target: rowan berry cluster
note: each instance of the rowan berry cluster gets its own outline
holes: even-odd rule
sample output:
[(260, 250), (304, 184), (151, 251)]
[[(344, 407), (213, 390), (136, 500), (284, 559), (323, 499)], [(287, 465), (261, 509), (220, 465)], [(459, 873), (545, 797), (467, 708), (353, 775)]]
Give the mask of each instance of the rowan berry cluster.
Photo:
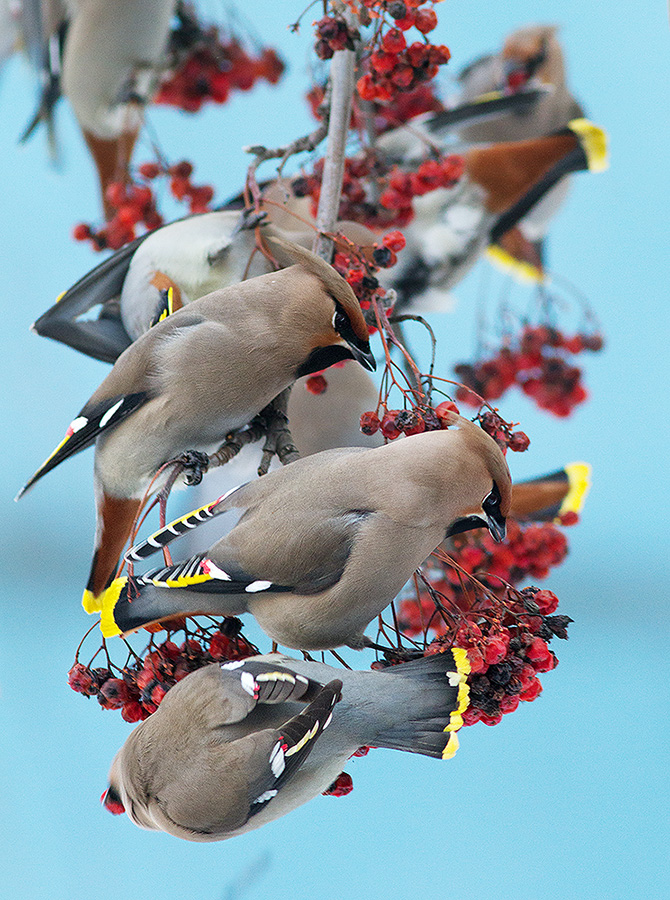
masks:
[[(69, 673), (68, 683), (72, 689), (87, 696), (96, 696), (103, 709), (119, 709), (125, 721), (134, 722), (146, 719), (158, 706), (169, 689), (188, 674), (212, 662), (243, 659), (259, 652), (241, 633), (241, 621), (230, 616), (210, 628), (196, 624), (196, 630), (186, 632), (185, 621), (174, 621), (168, 633), (168, 639), (157, 645), (152, 640), (142, 655), (133, 655), (122, 668), (113, 665), (109, 659), (107, 668), (92, 668), (76, 661)], [(181, 645), (174, 642), (175, 632), (183, 629), (185, 633)], [(151, 630), (164, 630), (160, 627)]]
[[(540, 579), (546, 578), (552, 569), (562, 563), (568, 553), (568, 542), (562, 531), (552, 523), (520, 523), (508, 517), (506, 539), (498, 544), (485, 532), (469, 532), (451, 538), (447, 547), (454, 566), (433, 558), (427, 572), (434, 595), (425, 587), (415, 594), (400, 601), (399, 616), (403, 632), (411, 637), (430, 632), (439, 635), (450, 633), (452, 621), (441, 614), (435, 602), (436, 597), (452, 612), (469, 616), (473, 598), (473, 590), (468, 579), (472, 574), (487, 591), (485, 604), (490, 604), (494, 596), (500, 602), (504, 601), (508, 585), (515, 586), (529, 578)], [(573, 524), (577, 517), (573, 513), (565, 524)], [(545, 607), (542, 612), (554, 612)]]
[(317, 39), (315, 46), (315, 53), (320, 60), (327, 60), (333, 57), (334, 52), (346, 49), (355, 50), (354, 41), (360, 36), (357, 30), (350, 29), (344, 19), (340, 15), (333, 16), (325, 16), (315, 24)]
[(463, 715), (463, 725), (471, 725), (479, 721), (491, 726), (499, 723), (504, 715), (515, 711), (521, 701), (532, 701), (538, 697), (543, 688), (538, 675), (556, 668), (558, 660), (547, 644), (555, 637), (567, 639), (567, 626), (572, 621), (568, 616), (552, 615), (559, 602), (552, 592), (528, 586), (521, 591), (508, 588), (502, 606), (502, 616), (484, 617), (472, 611), (461, 622), (454, 634), (438, 637), (427, 647), (426, 655), (440, 652), (452, 644), (467, 650), (470, 669), (468, 680), (470, 691), (470, 703)]
[(251, 89), (257, 81), (263, 79), (275, 85), (286, 67), (274, 48), (263, 48), (258, 55), (252, 55), (238, 35), (231, 32), (223, 34), (216, 25), (203, 27), (198, 20), (193, 9), (180, 4), (177, 11), (177, 24), (171, 34), (168, 49), (169, 65), (154, 99), (154, 103), (175, 106), (187, 112), (198, 112), (206, 101), (223, 105), (234, 90), (246, 91)]
[[(587, 398), (588, 394), (582, 383), (582, 370), (568, 362), (567, 356), (578, 354), (585, 350), (598, 351), (603, 348), (603, 338), (599, 333), (567, 336), (556, 328), (544, 326), (526, 326), (518, 336), (512, 339), (495, 355), (472, 364), (461, 363), (454, 368), (462, 383), (487, 400), (499, 399), (511, 386), (517, 385), (541, 407), (559, 417), (567, 417), (576, 406)], [(464, 388), (457, 393), (458, 400), (477, 406), (477, 400)]]
[[(382, 315), (388, 315), (391, 309), (384, 301), (386, 294), (385, 288), (381, 288), (375, 274), (381, 268), (389, 268), (397, 262), (397, 254), (405, 245), (405, 239), (401, 232), (394, 231), (385, 235), (380, 242), (375, 242), (365, 255), (362, 249), (352, 244), (348, 250), (338, 249), (333, 260), (333, 266), (338, 272), (351, 285), (368, 320), (368, 330), (371, 335), (377, 330), (372, 313), (372, 300), (377, 299), (382, 300)], [(323, 393), (327, 390), (327, 378), (324, 370), (310, 376), (306, 382), (307, 390), (316, 395)]]
[[(380, 135), (389, 130), (400, 126), (417, 116), (426, 113), (436, 113), (444, 110), (444, 106), (435, 93), (432, 85), (424, 83), (409, 91), (400, 93), (395, 99), (392, 105), (374, 102), (367, 102), (365, 111), (361, 110), (361, 105), (356, 94), (353, 96), (351, 123), (351, 129), (362, 134), (369, 126), (371, 112), (374, 135)], [(325, 97), (325, 89), (323, 85), (315, 85), (307, 92), (306, 96), (311, 112), (319, 122), (323, 117), (322, 103)]]
[(408, 44), (405, 33), (414, 28), (423, 36), (434, 30), (437, 24), (437, 15), (434, 9), (422, 0), (406, 0), (396, 3), (365, 3), (368, 13), (378, 18), (373, 39), (366, 46), (361, 65), (362, 74), (357, 83), (358, 94), (364, 101), (391, 102), (402, 92), (411, 91), (434, 78), (440, 67), (448, 62), (451, 54), (447, 46), (431, 44), (427, 38)]
[[(463, 175), (463, 157), (456, 155), (426, 159), (412, 167), (389, 166), (380, 155), (373, 151), (345, 159), (345, 166), (341, 200), (338, 214), (340, 218), (359, 222), (371, 228), (403, 227), (413, 219), (413, 198), (441, 188), (452, 189)], [(323, 159), (316, 162), (311, 173), (303, 175), (293, 181), (292, 188), (296, 196), (311, 196), (315, 213), (319, 200), (323, 168)]]
[(188, 211), (192, 214), (210, 211), (214, 190), (210, 185), (197, 185), (192, 182), (193, 165), (185, 159), (174, 165), (152, 162), (142, 163), (137, 170), (139, 181), (135, 183), (113, 182), (107, 188), (105, 198), (109, 206), (115, 210), (114, 215), (103, 227), (96, 229), (91, 224), (81, 223), (73, 228), (73, 238), (78, 241), (90, 241), (93, 248), (98, 251), (105, 249), (117, 250), (137, 237), (137, 227), (141, 226), (147, 231), (151, 231), (163, 224), (163, 218), (157, 208), (157, 196), (150, 183), (162, 178), (169, 186), (170, 192), (175, 199), (188, 205)]

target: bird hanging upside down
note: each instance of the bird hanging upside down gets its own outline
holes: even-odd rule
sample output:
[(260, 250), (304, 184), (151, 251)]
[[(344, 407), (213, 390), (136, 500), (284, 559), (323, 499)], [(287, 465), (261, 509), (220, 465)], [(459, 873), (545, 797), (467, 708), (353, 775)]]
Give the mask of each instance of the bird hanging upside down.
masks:
[(113, 812), (125, 811), (135, 824), (145, 829), (161, 830), (185, 840), (207, 842), (222, 840), (253, 830), (285, 814), (328, 789), (350, 756), (362, 746), (398, 749), (444, 759), (452, 757), (458, 746), (456, 734), (468, 703), (468, 664), (466, 651), (457, 648), (378, 671), (356, 671), (274, 654), (199, 669), (171, 688), (156, 711), (133, 731), (112, 763), (104, 805)]

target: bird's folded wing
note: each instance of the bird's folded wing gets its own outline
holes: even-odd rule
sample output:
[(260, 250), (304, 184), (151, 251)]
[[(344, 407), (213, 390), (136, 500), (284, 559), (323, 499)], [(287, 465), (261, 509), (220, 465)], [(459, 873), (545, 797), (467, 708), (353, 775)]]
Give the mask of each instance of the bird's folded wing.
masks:
[[(36, 320), (31, 328), (39, 334), (64, 343), (85, 354), (112, 364), (131, 341), (121, 321), (115, 301), (119, 297), (134, 252), (147, 235), (143, 235), (121, 249), (86, 274), (61, 296), (55, 304)], [(98, 306), (102, 307), (100, 317), (92, 319), (81, 319)]]
[(426, 120), (425, 125), (429, 132), (437, 137), (442, 137), (455, 127), (485, 118), (511, 113), (523, 113), (528, 112), (553, 89), (543, 86), (536, 86), (531, 88), (518, 91), (512, 94), (504, 94), (499, 91), (493, 91), (485, 94), (446, 110), (440, 111)]
[(114, 396), (95, 403), (87, 404), (69, 426), (65, 437), (52, 453), (21, 490), (16, 499), (20, 498), (40, 479), (63, 461), (94, 443), (101, 434), (120, 423), (141, 406), (148, 399), (149, 393), (142, 391), (121, 396)]
[(277, 738), (271, 748), (267, 762), (257, 778), (250, 781), (250, 817), (261, 811), (278, 793), (281, 789), (300, 768), (309, 755), (317, 740), (330, 723), (333, 709), (341, 696), (342, 681), (333, 680), (320, 690), (315, 698), (302, 712), (285, 723), (281, 728), (277, 729)]

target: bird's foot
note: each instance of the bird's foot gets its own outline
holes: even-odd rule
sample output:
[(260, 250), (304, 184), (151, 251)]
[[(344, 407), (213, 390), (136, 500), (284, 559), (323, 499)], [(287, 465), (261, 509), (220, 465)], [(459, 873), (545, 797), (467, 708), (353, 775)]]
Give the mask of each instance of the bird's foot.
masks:
[(267, 211), (258, 211), (247, 207), (241, 212), (241, 219), (238, 227), (240, 231), (243, 230), (254, 230), (255, 228), (265, 224), (267, 217)]
[(286, 413), (290, 388), (288, 388), (275, 398), (260, 414), (265, 423), (266, 440), (263, 449), (262, 458), (258, 470), (259, 477), (266, 474), (269, 469), (272, 458), (276, 455), (282, 464), (286, 465), (300, 458), (298, 451), (294, 444), (289, 428), (289, 421)]
[(174, 462), (180, 467), (180, 474), (184, 475), (185, 483), (190, 486), (199, 484), (202, 480), (204, 473), (208, 470), (210, 463), (210, 458), (206, 453), (194, 450), (190, 450), (183, 453), (179, 456), (175, 458)]

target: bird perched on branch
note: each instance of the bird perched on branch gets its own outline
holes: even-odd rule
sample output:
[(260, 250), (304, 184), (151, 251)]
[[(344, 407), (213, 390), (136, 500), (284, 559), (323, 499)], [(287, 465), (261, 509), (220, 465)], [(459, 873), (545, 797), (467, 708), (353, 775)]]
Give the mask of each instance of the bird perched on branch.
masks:
[(62, 74), (62, 88), (72, 107), (97, 168), (105, 213), (108, 218), (111, 212), (105, 193), (111, 181), (125, 179), (132, 152), (142, 124), (143, 107), (152, 97), (162, 70), (171, 21), (177, 0), (124, 0), (120, 3), (111, 3), (106, 0), (77, 0), (65, 43)]
[[(97, 524), (94, 559), (84, 599), (85, 608), (96, 610), (98, 597), (110, 582), (144, 495), (162, 465), (187, 451), (203, 451), (222, 441), (230, 432), (245, 426), (298, 377), (324, 368), (341, 359), (354, 358), (368, 368), (374, 368), (365, 320), (352, 288), (325, 262), (305, 249), (276, 238), (268, 241), (273, 252), (291, 266), (206, 296), (160, 321), (123, 353), (107, 377), (69, 427), (65, 438), (18, 496), (65, 459), (95, 442), (95, 481)], [(186, 460), (191, 467), (199, 467), (202, 453)]]
[(397, 594), (416, 569), (446, 537), (472, 528), (487, 527), (496, 540), (502, 540), (511, 499), (511, 482), (505, 459), (495, 441), (474, 423), (452, 413), (450, 421), (454, 429), (421, 433), (377, 448), (336, 449), (312, 455), (239, 488), (171, 524), (129, 550), (125, 557), (134, 563), (152, 555), (181, 534), (212, 517), (232, 509), (244, 510), (238, 524), (204, 553), (142, 575), (116, 579), (102, 598), (102, 629), (105, 636), (130, 631), (149, 623), (182, 614), (238, 615), (249, 611), (269, 637), (285, 646), (302, 649), (325, 649), (345, 645), (358, 648), (366, 645), (365, 628)]
[(133, 731), (112, 763), (104, 804), (113, 812), (125, 811), (135, 824), (145, 829), (160, 830), (187, 840), (205, 842), (227, 839), (262, 826), (319, 795), (331, 785), (350, 756), (363, 745), (403, 750), (437, 758), (451, 758), (459, 745), (456, 735), (468, 704), (468, 662), (465, 650), (455, 649), (378, 671), (358, 671), (272, 654), (221, 665), (213, 664), (190, 674), (170, 690), (156, 711)]
[(577, 119), (556, 133), (531, 140), (494, 144), (484, 147), (472, 147), (464, 152), (464, 175), (453, 188), (438, 188), (413, 199), (414, 218), (403, 230), (407, 245), (398, 255), (398, 264), (380, 276), (381, 283), (398, 291), (399, 307), (416, 311), (440, 309), (450, 304), (449, 291), (469, 270), (490, 244), (494, 244), (511, 229), (567, 174), (580, 170), (599, 171), (606, 167), (606, 135), (601, 129), (584, 119)]

